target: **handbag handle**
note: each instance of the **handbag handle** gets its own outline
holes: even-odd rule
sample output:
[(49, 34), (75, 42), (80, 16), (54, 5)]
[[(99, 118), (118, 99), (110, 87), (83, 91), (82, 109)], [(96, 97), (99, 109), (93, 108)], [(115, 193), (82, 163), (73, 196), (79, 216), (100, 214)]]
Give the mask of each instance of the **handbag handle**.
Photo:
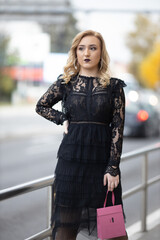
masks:
[[(112, 201), (113, 207), (115, 204), (115, 196), (113, 190), (112, 192)], [(108, 193), (108, 189), (106, 195), (105, 199), (103, 208), (104, 207), (105, 208), (107, 200)]]

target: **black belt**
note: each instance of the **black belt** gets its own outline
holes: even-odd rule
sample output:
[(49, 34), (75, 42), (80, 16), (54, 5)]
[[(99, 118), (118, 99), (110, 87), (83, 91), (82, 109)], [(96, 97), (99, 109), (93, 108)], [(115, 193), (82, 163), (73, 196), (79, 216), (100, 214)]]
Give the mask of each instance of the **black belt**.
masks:
[(84, 124), (82, 123), (86, 124), (88, 123), (91, 124), (89, 123), (94, 124), (106, 125), (108, 124), (100, 122), (86, 121), (76, 121), (78, 122), (74, 121), (69, 122), (71, 123), (78, 124)]

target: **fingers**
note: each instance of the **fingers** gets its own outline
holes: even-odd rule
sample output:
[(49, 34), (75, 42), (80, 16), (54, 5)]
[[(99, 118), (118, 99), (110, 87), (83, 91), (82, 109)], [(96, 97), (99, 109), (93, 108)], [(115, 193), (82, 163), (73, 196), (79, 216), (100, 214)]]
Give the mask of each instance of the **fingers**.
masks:
[(104, 187), (107, 183), (108, 181), (108, 191), (113, 191), (115, 187), (116, 188), (118, 186), (119, 182), (119, 175), (118, 175), (115, 177), (112, 176), (108, 173), (104, 175)]
[(64, 133), (67, 134), (68, 132), (68, 128), (69, 124), (68, 120), (65, 120), (63, 124), (64, 126)]
[(104, 175), (104, 178), (103, 183), (105, 187), (107, 183), (107, 175)]
[(108, 191), (113, 191), (115, 187), (116, 189), (119, 183), (117, 180), (113, 181), (109, 181), (108, 179)]
[(114, 183), (110, 181), (108, 181), (108, 191), (113, 191), (114, 189)]
[(119, 183), (119, 181), (115, 181), (114, 185), (115, 183), (115, 187), (116, 189)]
[(64, 133), (67, 134), (68, 134), (68, 129), (64, 129)]

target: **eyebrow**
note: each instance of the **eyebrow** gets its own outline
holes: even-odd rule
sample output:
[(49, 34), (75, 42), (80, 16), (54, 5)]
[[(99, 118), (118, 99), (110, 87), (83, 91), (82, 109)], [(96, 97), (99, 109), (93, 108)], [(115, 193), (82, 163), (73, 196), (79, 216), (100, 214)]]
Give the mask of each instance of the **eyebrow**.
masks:
[[(98, 46), (95, 44), (91, 44), (88, 46)], [(80, 46), (87, 46), (85, 45), (79, 44), (81, 45), (77, 45)]]

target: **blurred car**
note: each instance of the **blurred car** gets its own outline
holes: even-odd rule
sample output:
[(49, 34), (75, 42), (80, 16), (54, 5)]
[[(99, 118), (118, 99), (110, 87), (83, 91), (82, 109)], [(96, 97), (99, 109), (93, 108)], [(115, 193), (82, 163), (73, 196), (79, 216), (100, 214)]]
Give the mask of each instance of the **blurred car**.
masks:
[(145, 89), (140, 86), (138, 82), (132, 74), (128, 73), (125, 73), (121, 75), (121, 79), (124, 80), (127, 85), (128, 86), (124, 88), (126, 99), (126, 108), (125, 117), (124, 136), (133, 137), (131, 136), (139, 137), (143, 137), (158, 136), (160, 131), (160, 100), (157, 94), (153, 90), (149, 89)]
[(124, 132), (124, 136), (137, 136), (144, 137), (157, 136), (159, 135), (159, 131), (160, 123), (159, 113), (155, 107), (146, 101), (143, 101), (139, 96), (140, 93), (135, 94), (137, 92), (132, 90), (132, 95), (130, 90), (126, 96), (126, 110), (125, 121)]
[(140, 96), (141, 100), (142, 98), (144, 102), (146, 102), (156, 108), (159, 113), (160, 116), (160, 95), (159, 93), (154, 91), (155, 90), (147, 89), (141, 89)]

